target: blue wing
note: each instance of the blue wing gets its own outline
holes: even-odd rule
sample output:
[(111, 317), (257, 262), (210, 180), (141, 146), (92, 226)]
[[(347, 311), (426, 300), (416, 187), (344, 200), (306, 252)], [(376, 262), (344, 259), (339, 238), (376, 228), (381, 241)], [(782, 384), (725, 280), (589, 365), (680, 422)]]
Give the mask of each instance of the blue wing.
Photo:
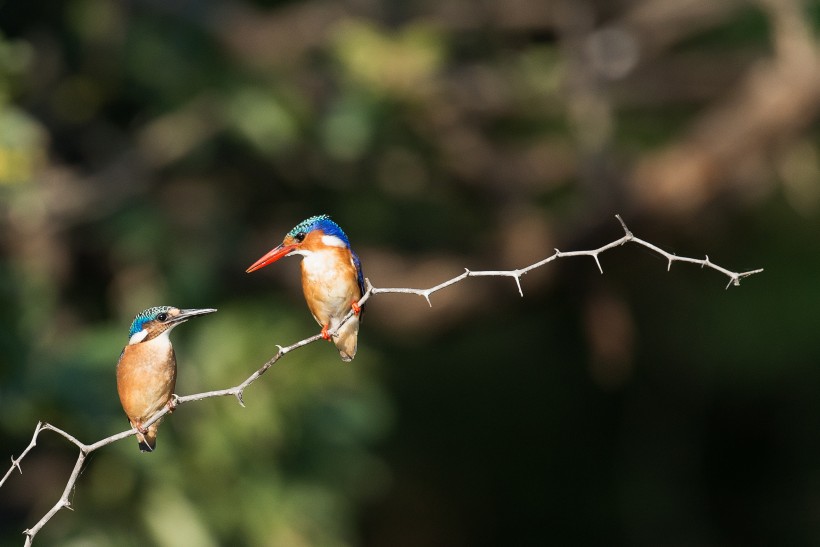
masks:
[(360, 290), (360, 295), (364, 295), (365, 289), (364, 278), (360, 260), (357, 254), (351, 249), (350, 251), (353, 263), (356, 269), (357, 277), (357, 283)]

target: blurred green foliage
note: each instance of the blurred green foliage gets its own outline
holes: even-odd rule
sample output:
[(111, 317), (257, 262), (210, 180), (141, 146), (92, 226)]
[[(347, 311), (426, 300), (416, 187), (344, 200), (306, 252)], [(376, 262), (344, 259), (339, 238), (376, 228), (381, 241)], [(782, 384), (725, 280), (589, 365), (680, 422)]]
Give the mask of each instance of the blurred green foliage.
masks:
[[(0, 4), (0, 446), (8, 456), (20, 454), (39, 419), (90, 443), (128, 427), (116, 397), (114, 367), (133, 315), (152, 305), (220, 308), (174, 332), (181, 395), (238, 385), (282, 346), (318, 332), (301, 298), (296, 260), (247, 276), (242, 271), (297, 222), (312, 214), (329, 213), (344, 227), (375, 286), (428, 287), (470, 269), (516, 268), (562, 250), (594, 248), (622, 235), (612, 216), (620, 212), (637, 235), (677, 254), (709, 257), (732, 270), (767, 269), (726, 292), (721, 275), (676, 264), (667, 274), (665, 260), (629, 246), (602, 255), (603, 277), (589, 259), (562, 259), (523, 278), (524, 299), (508, 279), (471, 279), (432, 296), (432, 310), (420, 297), (381, 295), (370, 301), (355, 362), (343, 366), (330, 345), (315, 343), (288, 355), (245, 392), (246, 409), (227, 397), (184, 405), (162, 424), (156, 453), (140, 454), (132, 438), (94, 452), (72, 494), (73, 512), (61, 511), (35, 539), (42, 545), (322, 545), (813, 545), (819, 541), (820, 349), (813, 320), (819, 306), (820, 162), (818, 125), (818, 2), (533, 0), (475, 4), (467, 1), (339, 3), (224, 0), (181, 2), (73, 0)], [(0, 543), (14, 545), (59, 497), (77, 454), (62, 438), (46, 434), (0, 492)]]

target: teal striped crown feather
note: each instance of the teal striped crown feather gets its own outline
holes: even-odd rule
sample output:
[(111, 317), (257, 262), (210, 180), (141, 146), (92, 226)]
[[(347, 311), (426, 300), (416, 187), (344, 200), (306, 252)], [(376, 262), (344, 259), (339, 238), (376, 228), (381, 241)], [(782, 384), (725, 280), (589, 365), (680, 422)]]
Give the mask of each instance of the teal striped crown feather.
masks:
[(340, 226), (330, 219), (329, 215), (324, 214), (313, 216), (304, 220), (294, 227), (287, 235), (295, 239), (300, 234), (305, 235), (310, 232), (319, 229), (327, 235), (335, 236), (342, 240), (349, 248), (350, 244), (349, 239)]
[(145, 323), (155, 320), (159, 314), (168, 312), (173, 307), (167, 306), (157, 306), (144, 310), (137, 315), (131, 325), (129, 332), (129, 338), (142, 330)]

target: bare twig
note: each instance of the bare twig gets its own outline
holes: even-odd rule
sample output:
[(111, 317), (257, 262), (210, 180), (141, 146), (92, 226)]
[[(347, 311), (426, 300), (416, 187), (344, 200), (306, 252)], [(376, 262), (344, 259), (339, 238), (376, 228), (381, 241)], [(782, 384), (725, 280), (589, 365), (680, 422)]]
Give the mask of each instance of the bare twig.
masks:
[(36, 444), (37, 437), (43, 428), (43, 422), (38, 422), (31, 441), (24, 451), (20, 455), (16, 460), (12, 455), (11, 461), (12, 465), (0, 481), (0, 488), (4, 484), (15, 468), (22, 474), (22, 470), (19, 463)]
[(668, 252), (651, 243), (637, 237), (629, 230), (625, 223), (619, 215), (615, 215), (624, 231), (624, 236), (614, 241), (593, 250), (573, 251), (566, 252), (555, 249), (554, 254), (540, 261), (525, 267), (513, 270), (501, 271), (474, 271), (468, 270), (457, 276), (428, 289), (394, 288), (372, 288), (373, 294), (390, 293), (414, 294), (424, 297), (428, 304), (432, 306), (430, 295), (442, 289), (459, 282), (468, 277), (514, 277), (519, 293), (523, 298), (523, 292), (520, 281), (521, 277), (527, 273), (559, 258), (582, 256), (589, 256), (593, 258), (600, 272), (604, 273), (599, 260), (599, 255), (608, 250), (631, 242), (647, 248), (666, 258), (668, 262), (667, 271), (670, 271), (672, 262), (687, 262), (710, 268), (722, 273), (728, 277), (729, 281), (726, 288), (733, 285), (738, 286), (743, 278), (762, 272), (763, 268), (742, 272), (733, 272), (710, 261), (708, 256), (703, 259), (698, 259), (678, 256)]
[[(412, 294), (421, 296), (432, 306), (430, 296), (434, 293), (462, 281), (468, 277), (510, 277), (515, 280), (519, 294), (523, 297), (521, 277), (531, 271), (560, 258), (587, 256), (593, 258), (599, 271), (604, 273), (598, 256), (606, 251), (631, 242), (652, 250), (668, 260), (667, 270), (671, 269), (672, 262), (686, 262), (710, 268), (727, 276), (729, 280), (727, 287), (740, 285), (740, 280), (763, 271), (759, 269), (742, 272), (733, 272), (712, 262), (707, 255), (704, 259), (681, 257), (668, 252), (651, 243), (637, 237), (629, 230), (620, 216), (615, 215), (625, 233), (622, 237), (596, 249), (564, 252), (556, 249), (552, 255), (528, 266), (513, 270), (485, 271), (472, 271), (467, 269), (461, 274), (427, 289), (401, 288), (376, 288), (366, 279), (366, 291), (357, 303), (361, 306), (374, 295), (389, 293)], [(20, 462), (34, 447), (41, 432), (46, 430), (55, 431), (80, 449), (76, 463), (60, 498), (48, 512), (33, 526), (23, 532), (26, 536), (25, 545), (30, 546), (36, 533), (62, 508), (72, 508), (68, 497), (78, 478), (85, 460), (90, 453), (100, 448), (136, 434), (133, 428), (110, 436), (88, 445), (83, 443), (68, 433), (48, 423), (38, 422), (30, 443), (17, 458), (11, 457), (12, 464), (0, 481), (1, 488), (15, 468), (22, 473)], [(241, 406), (245, 406), (243, 398), (244, 391), (285, 355), (295, 350), (322, 339), (322, 334), (316, 334), (287, 346), (278, 346), (278, 352), (241, 383), (229, 388), (182, 396), (174, 395), (170, 403), (141, 425), (148, 427), (172, 410), (186, 403), (217, 397), (235, 396)], [(327, 331), (334, 337), (338, 331), (354, 314), (352, 308), (336, 327)]]

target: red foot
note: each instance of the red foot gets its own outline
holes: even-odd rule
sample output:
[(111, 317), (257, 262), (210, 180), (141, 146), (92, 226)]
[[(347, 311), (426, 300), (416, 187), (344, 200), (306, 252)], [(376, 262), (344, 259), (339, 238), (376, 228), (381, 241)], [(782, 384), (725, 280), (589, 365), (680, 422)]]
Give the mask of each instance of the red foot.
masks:
[(178, 396), (174, 394), (168, 402), (167, 405), (169, 414), (173, 412), (175, 410), (178, 405)]
[(328, 325), (324, 325), (321, 331), (321, 335), (324, 340), (330, 340), (331, 336), (328, 332)]
[(351, 306), (353, 311), (356, 316), (360, 315), (361, 311), (361, 307), (357, 302), (353, 302)]

